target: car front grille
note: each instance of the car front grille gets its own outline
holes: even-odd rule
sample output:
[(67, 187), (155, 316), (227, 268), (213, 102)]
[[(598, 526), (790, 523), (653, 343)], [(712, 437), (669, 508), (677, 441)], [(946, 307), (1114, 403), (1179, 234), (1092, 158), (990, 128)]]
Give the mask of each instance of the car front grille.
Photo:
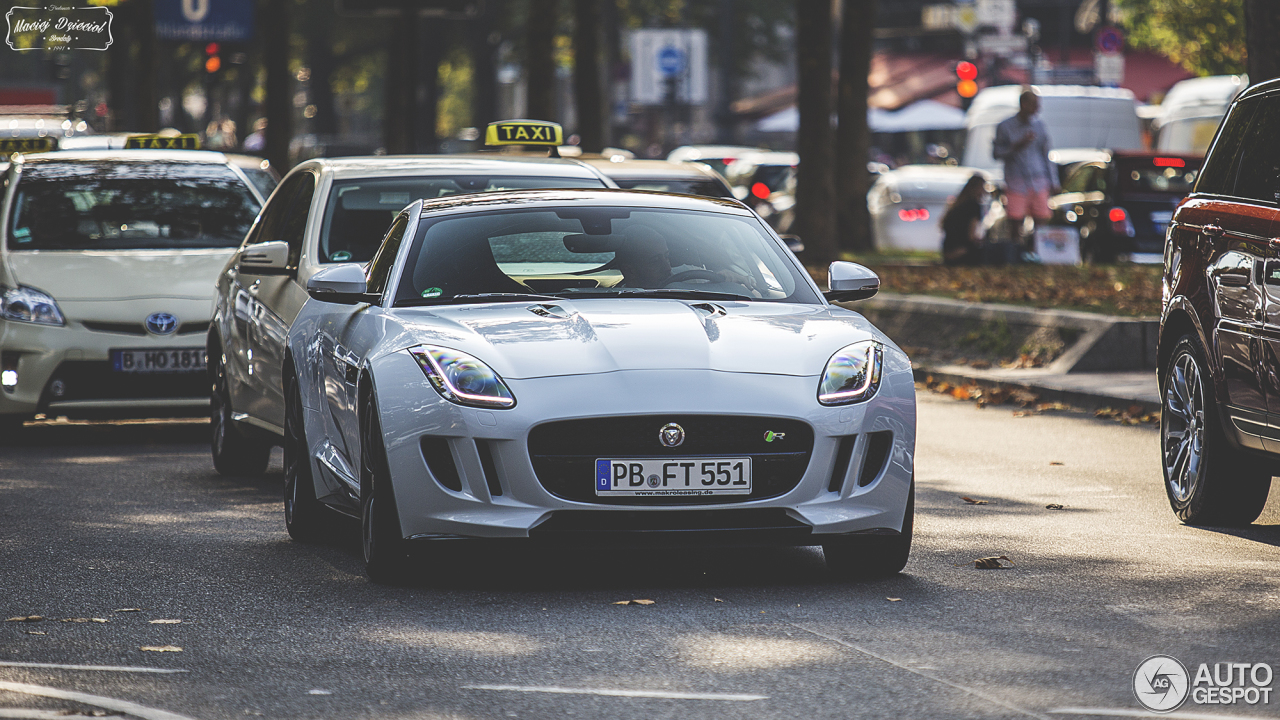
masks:
[[(795, 488), (808, 466), (814, 439), (813, 429), (802, 421), (778, 418), (711, 415), (650, 415), (603, 418), (588, 418), (544, 423), (530, 430), (528, 445), (531, 461), (540, 484), (553, 495), (571, 501), (613, 505), (675, 505), (736, 503), (780, 496)], [(659, 458), (725, 458), (746, 456), (752, 459), (752, 492), (748, 495), (629, 497), (596, 497), (594, 483), (596, 459)], [(670, 422), (682, 426), (686, 438), (680, 446), (671, 449), (662, 445), (659, 430)], [(766, 434), (772, 434), (773, 441), (766, 441)]]

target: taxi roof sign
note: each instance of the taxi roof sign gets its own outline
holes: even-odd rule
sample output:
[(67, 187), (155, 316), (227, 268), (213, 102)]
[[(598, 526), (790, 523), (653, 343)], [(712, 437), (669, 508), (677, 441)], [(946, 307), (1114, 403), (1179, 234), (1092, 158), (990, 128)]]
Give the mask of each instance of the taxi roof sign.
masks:
[(57, 143), (54, 137), (46, 136), (44, 137), (9, 138), (0, 138), (0, 156), (5, 156), (17, 153), (34, 153), (51, 151), (56, 149)]
[(196, 150), (200, 149), (200, 137), (196, 134), (185, 134), (168, 136), (155, 134), (147, 134), (143, 135), (132, 135), (125, 139), (124, 149), (161, 149)]
[(532, 120), (510, 120), (490, 123), (486, 129), (485, 146), (523, 145), (558, 146), (563, 145), (563, 128), (558, 124), (553, 122)]

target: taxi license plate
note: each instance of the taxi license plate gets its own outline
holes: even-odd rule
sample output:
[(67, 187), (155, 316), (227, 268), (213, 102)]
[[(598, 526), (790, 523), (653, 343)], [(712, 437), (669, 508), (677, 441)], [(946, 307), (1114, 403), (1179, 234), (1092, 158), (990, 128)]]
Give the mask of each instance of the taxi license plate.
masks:
[(206, 349), (186, 349), (122, 350), (112, 350), (111, 355), (112, 367), (114, 371), (128, 373), (171, 373), (204, 372), (206, 368)]
[(687, 458), (597, 459), (595, 490), (598, 497), (641, 497), (743, 495), (751, 493), (752, 484), (751, 459), (746, 457), (734, 458)]

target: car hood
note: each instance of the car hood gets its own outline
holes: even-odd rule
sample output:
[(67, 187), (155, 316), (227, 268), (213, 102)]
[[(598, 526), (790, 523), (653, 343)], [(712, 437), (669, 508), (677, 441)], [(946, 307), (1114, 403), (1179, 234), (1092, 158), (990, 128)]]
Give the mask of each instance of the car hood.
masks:
[(212, 299), (217, 276), (234, 252), (234, 247), (196, 250), (62, 251), (35, 251), (9, 252), (6, 259), (8, 282), (33, 288), (49, 294), (58, 302), (130, 300), (146, 298), (164, 298), (200, 300)]
[(490, 365), (499, 375), (512, 379), (588, 374), (637, 369), (707, 369), (719, 371), (804, 376), (820, 376), (830, 355), (846, 345), (866, 339), (888, 340), (859, 314), (838, 307), (759, 302), (707, 302), (661, 299), (598, 299), (539, 303), (526, 302), (397, 310), (406, 336), (393, 339), (391, 350), (432, 343), (470, 353)]

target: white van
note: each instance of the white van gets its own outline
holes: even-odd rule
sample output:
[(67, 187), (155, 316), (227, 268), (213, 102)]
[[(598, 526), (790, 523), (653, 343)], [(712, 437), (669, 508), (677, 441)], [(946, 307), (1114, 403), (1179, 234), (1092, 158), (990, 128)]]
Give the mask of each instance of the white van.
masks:
[(1187, 79), (1174, 84), (1165, 97), (1152, 123), (1155, 149), (1162, 152), (1204, 155), (1226, 111), (1237, 94), (1248, 85), (1248, 75), (1223, 75)]
[[(1047, 127), (1052, 149), (1070, 148), (1122, 150), (1144, 150), (1135, 97), (1130, 90), (1076, 85), (1039, 85), (1032, 88), (1040, 98), (1040, 117)], [(996, 125), (1018, 112), (1022, 86), (1008, 85), (985, 88), (977, 94), (966, 115), (967, 136), (963, 165), (982, 169), (1002, 180), (1003, 164), (992, 156)]]

